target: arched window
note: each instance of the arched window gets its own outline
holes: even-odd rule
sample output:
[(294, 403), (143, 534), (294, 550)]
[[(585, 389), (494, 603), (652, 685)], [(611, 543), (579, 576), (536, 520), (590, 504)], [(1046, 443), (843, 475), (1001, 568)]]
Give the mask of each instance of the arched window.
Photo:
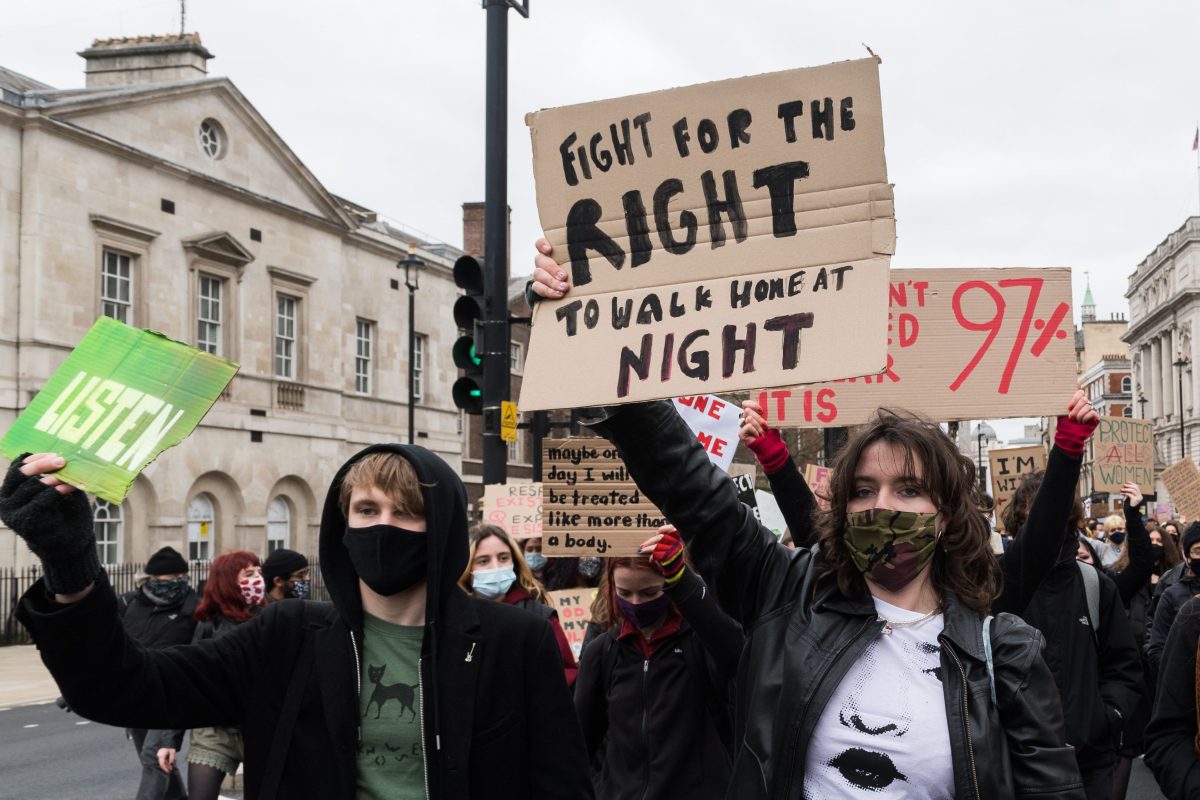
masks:
[(1126, 406), (1122, 411), (1122, 416), (1126, 418), (1132, 418), (1132, 407)]
[(105, 565), (112, 565), (119, 564), (121, 560), (123, 533), (123, 519), (121, 507), (110, 503), (98, 497), (94, 501), (93, 524), (97, 547), (97, 552), (100, 562)]
[(1131, 376), (1123, 376), (1121, 383), (1121, 393), (1132, 393), (1132, 380)]
[(271, 500), (268, 510), (267, 533), (267, 554), (279, 549), (288, 547), (290, 540), (290, 525), (291, 511), (289, 502), (282, 496), (277, 496)]
[(189, 502), (187, 513), (187, 523), (189, 559), (193, 561), (203, 561), (212, 559), (216, 535), (214, 507), (210, 495), (200, 493)]

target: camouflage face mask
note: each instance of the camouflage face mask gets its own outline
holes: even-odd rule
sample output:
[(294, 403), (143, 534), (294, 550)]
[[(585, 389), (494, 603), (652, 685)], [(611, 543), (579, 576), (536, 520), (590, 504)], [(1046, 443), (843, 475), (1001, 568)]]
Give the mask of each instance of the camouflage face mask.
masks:
[(843, 537), (855, 564), (866, 576), (890, 591), (898, 591), (912, 581), (930, 561), (937, 545), (936, 513), (901, 512), (885, 508), (847, 513), (847, 526)]

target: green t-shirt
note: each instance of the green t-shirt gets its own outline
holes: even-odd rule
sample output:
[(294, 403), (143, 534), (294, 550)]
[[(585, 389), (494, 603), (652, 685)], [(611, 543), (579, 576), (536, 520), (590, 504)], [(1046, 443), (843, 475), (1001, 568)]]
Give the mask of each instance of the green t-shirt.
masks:
[(422, 800), (426, 799), (421, 733), (421, 704), (418, 666), (424, 630), (423, 626), (399, 626), (368, 615), (364, 619), (361, 696), (359, 701), (363, 740), (357, 754), (357, 796), (359, 800)]

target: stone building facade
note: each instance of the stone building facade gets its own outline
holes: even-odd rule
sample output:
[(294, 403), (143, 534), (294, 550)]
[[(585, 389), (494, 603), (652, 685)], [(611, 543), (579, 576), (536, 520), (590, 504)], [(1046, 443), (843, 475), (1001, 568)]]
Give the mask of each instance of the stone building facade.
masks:
[[(87, 86), (60, 90), (0, 68), (0, 325), (0, 427), (8, 427), (100, 314), (204, 348), (241, 364), (241, 370), (194, 434), (148, 466), (120, 507), (97, 503), (96, 526), (104, 562), (137, 562), (167, 543), (199, 560), (236, 547), (263, 553), (282, 544), (314, 555), (321, 505), (333, 472), (351, 453), (370, 442), (402, 440), (407, 433), (408, 325), (404, 273), (396, 266), (414, 244), (424, 263), (416, 311), (418, 354), (417, 440), (461, 470), (462, 429), (449, 394), (455, 375), (448, 356), (457, 331), (447, 312), (458, 293), (450, 271), (459, 249), (418, 239), (382, 222), (375, 214), (328, 192), (229, 79), (207, 76), (209, 53), (196, 35), (98, 41), (85, 51)], [(11, 532), (0, 529), (0, 565), (29, 563), (32, 558)]]

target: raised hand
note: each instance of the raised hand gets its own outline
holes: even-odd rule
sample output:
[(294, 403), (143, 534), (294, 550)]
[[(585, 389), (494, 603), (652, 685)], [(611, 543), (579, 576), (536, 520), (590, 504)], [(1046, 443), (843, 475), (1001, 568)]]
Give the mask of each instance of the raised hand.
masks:
[(639, 547), (639, 553), (649, 556), (650, 562), (663, 575), (666, 585), (671, 586), (682, 577), (685, 567), (684, 551), (683, 544), (674, 526), (669, 524), (661, 527), (656, 534)]
[(532, 291), (540, 297), (548, 299), (558, 299), (564, 296), (569, 289), (568, 277), (566, 272), (556, 263), (552, 257), (553, 248), (546, 239), (542, 238), (535, 243), (537, 254), (534, 259), (535, 269), (533, 275)]
[(1144, 498), (1139, 486), (1135, 483), (1127, 482), (1121, 486), (1121, 494), (1125, 496), (1127, 506), (1134, 508), (1140, 507)]

